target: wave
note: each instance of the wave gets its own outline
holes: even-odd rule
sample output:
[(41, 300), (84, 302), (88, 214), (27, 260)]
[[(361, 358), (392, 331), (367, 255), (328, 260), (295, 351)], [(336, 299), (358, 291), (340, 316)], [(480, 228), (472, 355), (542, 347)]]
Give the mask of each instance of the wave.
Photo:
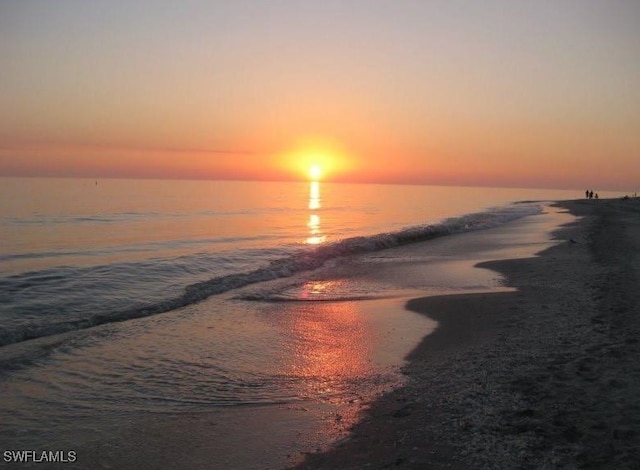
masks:
[(457, 233), (484, 229), (498, 226), (510, 221), (542, 212), (541, 203), (521, 203), (485, 211), (447, 219), (437, 224), (414, 226), (392, 232), (348, 238), (311, 249), (300, 249), (292, 254), (271, 261), (265, 266), (249, 271), (225, 275), (188, 285), (181, 295), (170, 299), (122, 310), (104, 313), (95, 313), (90, 317), (66, 321), (58, 318), (56, 322), (43, 325), (22, 325), (11, 328), (0, 328), (0, 346), (92, 327), (103, 324), (123, 321), (163, 313), (193, 304), (209, 297), (252, 284), (288, 277), (300, 272), (313, 270), (321, 267), (328, 261), (336, 258), (377, 251)]

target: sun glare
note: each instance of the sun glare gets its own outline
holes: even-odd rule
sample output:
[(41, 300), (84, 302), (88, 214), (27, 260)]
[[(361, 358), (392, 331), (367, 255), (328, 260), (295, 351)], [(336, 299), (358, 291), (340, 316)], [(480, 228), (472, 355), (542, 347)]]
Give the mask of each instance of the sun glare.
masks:
[(318, 165), (312, 165), (309, 169), (309, 175), (311, 179), (311, 180), (316, 181), (320, 179), (322, 175), (322, 170), (320, 166)]
[(297, 144), (294, 150), (281, 154), (280, 161), (281, 168), (290, 174), (310, 181), (331, 180), (337, 176), (343, 175), (353, 169), (353, 163), (350, 158), (341, 145), (333, 141), (318, 139), (306, 139)]

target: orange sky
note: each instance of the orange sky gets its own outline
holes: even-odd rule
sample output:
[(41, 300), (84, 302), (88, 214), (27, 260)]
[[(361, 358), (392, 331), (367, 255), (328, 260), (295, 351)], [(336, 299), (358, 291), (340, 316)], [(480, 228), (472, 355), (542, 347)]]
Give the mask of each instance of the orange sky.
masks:
[(9, 0), (0, 5), (0, 62), (3, 72), (0, 94), (0, 175), (252, 179), (296, 179), (306, 177), (306, 167), (319, 159), (324, 167), (325, 179), (337, 181), (526, 186), (636, 190), (640, 179), (640, 34), (635, 19), (640, 17), (640, 3), (632, 1), (532, 2), (496, 0), (474, 4), (465, 1), (431, 2), (364, 0), (217, 2), (110, 2), (98, 5), (69, 2), (29, 2)]

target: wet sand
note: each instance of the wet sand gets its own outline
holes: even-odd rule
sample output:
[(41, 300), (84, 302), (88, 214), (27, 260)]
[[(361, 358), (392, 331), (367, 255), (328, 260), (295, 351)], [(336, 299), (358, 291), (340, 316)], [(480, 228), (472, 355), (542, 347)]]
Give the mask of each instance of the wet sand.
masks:
[(310, 455), (297, 469), (480, 469), (541, 469), (545, 468), (640, 469), (640, 272), (640, 200), (565, 201), (559, 205), (581, 218), (555, 232), (558, 243), (532, 258), (483, 262), (480, 266), (503, 274), (506, 284), (518, 289), (512, 292), (496, 292), (416, 298), (408, 302), (407, 308), (437, 320), (441, 325), (412, 352), (405, 370), (410, 382), (376, 401), (352, 431), (351, 438), (330, 451)]

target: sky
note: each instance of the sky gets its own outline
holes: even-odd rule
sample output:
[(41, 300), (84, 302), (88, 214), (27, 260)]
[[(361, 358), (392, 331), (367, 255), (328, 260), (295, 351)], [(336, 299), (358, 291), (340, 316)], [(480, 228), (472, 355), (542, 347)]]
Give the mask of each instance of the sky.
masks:
[(288, 180), (307, 178), (307, 167), (318, 165), (327, 181), (639, 190), (640, 183), (640, 2), (636, 0), (392, 0), (256, 0), (162, 1), (0, 0), (0, 175)]

